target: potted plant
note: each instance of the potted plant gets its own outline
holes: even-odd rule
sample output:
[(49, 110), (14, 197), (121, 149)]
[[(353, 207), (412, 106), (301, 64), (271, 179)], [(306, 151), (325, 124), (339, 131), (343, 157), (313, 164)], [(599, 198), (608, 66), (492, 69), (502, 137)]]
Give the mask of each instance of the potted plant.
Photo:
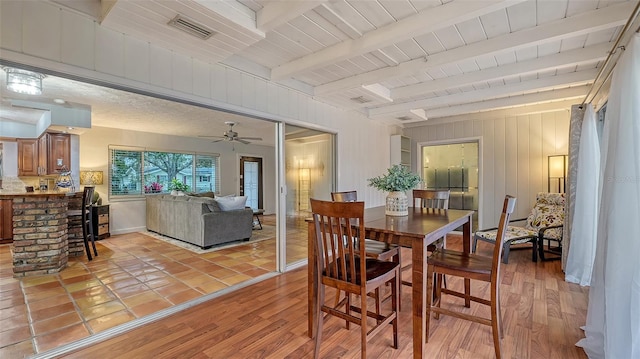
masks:
[(386, 199), (386, 205), (385, 214), (393, 216), (403, 216), (408, 215), (408, 203), (406, 191), (415, 187), (419, 183), (421, 179), (417, 174), (410, 172), (407, 167), (400, 165), (394, 165), (386, 170), (388, 172), (384, 175), (368, 179), (370, 186), (385, 192), (389, 192)]
[(180, 181), (176, 178), (173, 178), (169, 184), (169, 189), (171, 190), (171, 194), (174, 195), (184, 195), (185, 192), (189, 190), (189, 186), (186, 184)]

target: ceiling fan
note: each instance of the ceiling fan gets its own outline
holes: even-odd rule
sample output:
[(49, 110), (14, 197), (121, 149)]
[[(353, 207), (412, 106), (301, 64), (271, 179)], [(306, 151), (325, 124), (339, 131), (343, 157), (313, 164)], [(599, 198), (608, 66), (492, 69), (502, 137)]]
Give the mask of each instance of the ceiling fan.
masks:
[(248, 144), (252, 143), (246, 140), (263, 140), (259, 137), (240, 137), (237, 132), (233, 131), (233, 126), (237, 123), (230, 121), (226, 121), (225, 124), (229, 126), (229, 130), (224, 132), (223, 136), (198, 136), (201, 137), (208, 137), (219, 138), (218, 140), (212, 141), (213, 143), (223, 141), (235, 142), (239, 142), (244, 144)]

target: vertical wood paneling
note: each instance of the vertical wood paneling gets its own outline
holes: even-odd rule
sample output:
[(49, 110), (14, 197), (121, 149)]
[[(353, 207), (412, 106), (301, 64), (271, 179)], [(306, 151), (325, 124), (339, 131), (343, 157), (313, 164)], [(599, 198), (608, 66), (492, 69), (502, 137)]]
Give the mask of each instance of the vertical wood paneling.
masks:
[(534, 114), (530, 116), (529, 126), (530, 146), (530, 155), (529, 186), (530, 184), (529, 197), (530, 203), (534, 203), (537, 192), (540, 192), (543, 188), (546, 192), (546, 181), (543, 181), (543, 169), (545, 161), (543, 161), (542, 142), (543, 140), (542, 135), (541, 114)]
[(287, 111), (286, 116), (292, 118), (298, 118), (299, 107), (298, 107), (300, 100), (299, 101), (300, 94), (294, 91), (289, 90), (285, 88), (286, 94), (282, 93), (286, 96), (285, 102), (287, 105)]
[(211, 70), (212, 98), (222, 102), (226, 102), (227, 100), (226, 83), (227, 85), (226, 76), (226, 68), (222, 66), (216, 65), (212, 65)]
[(556, 136), (556, 152), (559, 154), (568, 154), (568, 136), (560, 136), (559, 134), (567, 133), (568, 135), (570, 120), (569, 122), (570, 115), (567, 110), (560, 112), (555, 112), (556, 126), (556, 134), (559, 136)]
[(139, 40), (129, 36), (124, 36), (125, 46), (125, 77), (134, 80), (144, 82), (149, 82), (149, 48), (148, 50), (149, 45), (146, 41)]
[(242, 106), (242, 88), (241, 90), (242, 80), (241, 73), (227, 68), (226, 74), (227, 94), (227, 102), (235, 105)]
[(62, 12), (61, 54), (61, 61), (67, 63), (84, 68), (92, 69), (95, 61), (95, 49), (94, 45), (95, 33), (95, 23), (90, 19), (66, 12)]
[(277, 86), (271, 83), (269, 83), (267, 92), (268, 110), (269, 113), (278, 113), (278, 97)]
[(156, 46), (150, 46), (149, 69), (150, 76), (149, 81), (153, 84), (165, 88), (171, 88), (172, 53), (170, 51)]
[(106, 73), (111, 75), (123, 77), (124, 75), (124, 36), (120, 33), (111, 30), (104, 27), (97, 27), (95, 43), (96, 52), (95, 69), (100, 72)]
[(541, 115), (542, 136), (543, 136), (542, 146), (543, 164), (543, 177), (545, 180), (543, 185), (544, 191), (548, 191), (548, 156), (555, 154), (556, 140), (555, 113), (545, 113)]
[(529, 144), (530, 137), (529, 128), (529, 115), (524, 116), (519, 116), (516, 118), (517, 124), (517, 177), (517, 187), (518, 209), (517, 218), (523, 218), (528, 214), (531, 207), (529, 195), (530, 186), (529, 185), (529, 157), (530, 159)]
[(454, 133), (453, 134), (453, 138), (461, 138), (466, 137), (465, 134), (465, 126), (464, 122), (457, 122), (453, 124), (453, 129)]
[(254, 77), (244, 73), (242, 73), (241, 76), (242, 106), (247, 108), (256, 109), (256, 91), (254, 83), (256, 81)]
[[(506, 194), (517, 196), (518, 161), (517, 148), (517, 121), (516, 117), (507, 117), (505, 121), (505, 157), (504, 161), (505, 165), (505, 181), (506, 179), (505, 188)], [(518, 201), (515, 213), (519, 213), (518, 209), (520, 206)]]
[(267, 85), (266, 81), (262, 79), (256, 78), (254, 82), (254, 86), (256, 99), (255, 110), (262, 111), (266, 112), (268, 107), (267, 104)]
[(197, 59), (193, 59), (193, 94), (201, 97), (210, 98), (211, 96), (211, 84), (210, 65)]
[(290, 115), (290, 111), (289, 102), (290, 98), (289, 96), (291, 92), (288, 90), (279, 86), (276, 86), (277, 96), (277, 102), (278, 104), (277, 113), (282, 116), (289, 117)]
[(483, 223), (488, 225), (479, 224), (481, 228), (486, 228), (497, 222), (496, 211), (494, 211), (496, 198), (495, 193), (495, 188), (494, 184), (496, 171), (495, 170), (496, 165), (495, 154), (496, 150), (495, 141), (495, 121), (491, 120), (474, 121), (475, 127), (478, 124), (482, 125), (482, 130), (481, 134), (482, 138), (480, 151), (482, 164), (481, 171), (482, 181), (480, 185), (479, 192), (482, 199), (482, 205), (481, 209), (488, 209), (482, 211), (482, 217)]
[(193, 93), (193, 69), (192, 58), (178, 54), (174, 52), (172, 55), (172, 89), (189, 94)]
[(22, 32), (23, 10), (23, 6), (24, 2), (12, 1), (0, 1), (0, 42), (4, 48), (18, 52), (22, 52), (23, 30)]
[(495, 120), (494, 135), (494, 158), (495, 164), (494, 171), (494, 177), (492, 182), (494, 187), (494, 208), (482, 208), (486, 211), (490, 211), (494, 212), (494, 222), (490, 223), (485, 223), (485, 227), (494, 227), (497, 223), (498, 217), (497, 212), (502, 209), (497, 209), (507, 193), (506, 182), (507, 181), (506, 174), (506, 129), (505, 118), (502, 118)]
[(22, 27), (23, 33), (23, 44), (22, 48), (25, 53), (39, 57), (51, 59), (59, 61), (61, 57), (61, 31), (62, 27), (61, 20), (61, 11), (57, 7), (49, 6), (39, 6), (37, 1), (23, 1), (23, 15), (24, 27)]
[(298, 112), (297, 116), (300, 120), (305, 121), (308, 119), (308, 115), (307, 117), (308, 112), (307, 108), (309, 104), (309, 99), (305, 96), (299, 95), (298, 106)]

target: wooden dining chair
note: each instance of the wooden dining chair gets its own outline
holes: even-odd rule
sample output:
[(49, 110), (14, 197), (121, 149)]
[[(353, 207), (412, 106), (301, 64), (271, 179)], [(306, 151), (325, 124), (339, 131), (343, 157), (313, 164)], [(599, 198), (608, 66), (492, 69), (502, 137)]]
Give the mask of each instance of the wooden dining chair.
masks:
[(83, 192), (81, 207), (80, 209), (74, 209), (67, 212), (67, 216), (79, 216), (81, 219), (83, 240), (88, 259), (89, 260), (93, 259), (89, 245), (91, 244), (95, 256), (98, 256), (93, 229), (92, 213), (91, 208), (92, 199), (95, 188), (91, 186), (85, 186)]
[[(427, 190), (413, 189), (413, 206), (414, 210), (424, 211), (437, 213), (446, 211), (449, 207), (450, 190)], [(446, 240), (446, 234), (435, 243), (428, 246), (427, 251), (432, 252), (436, 250), (436, 248), (444, 247)], [(401, 267), (401, 273), (412, 268), (411, 264), (406, 265)], [(412, 286), (411, 282), (402, 280), (402, 285)]]
[[(368, 257), (386, 261), (393, 261), (400, 264), (400, 250), (399, 246), (382, 241), (365, 238), (365, 255)], [(353, 202), (357, 201), (357, 191), (334, 192), (331, 193), (332, 200), (338, 202)], [(374, 294), (376, 301), (376, 312), (379, 313), (382, 298), (380, 298), (379, 291), (378, 289)], [(339, 304), (341, 291), (337, 291), (336, 294), (335, 305)], [(399, 306), (401, 308), (400, 303)]]
[[(366, 359), (366, 348), (368, 340), (391, 324), (393, 332), (393, 347), (398, 349), (398, 309), (400, 284), (398, 263), (357, 255), (365, 251), (365, 241), (361, 240), (365, 232), (364, 221), (364, 202), (339, 202), (310, 199), (315, 232), (314, 248), (315, 257), (310, 265), (315, 265), (317, 270), (314, 280), (318, 287), (316, 302), (316, 321), (314, 359), (319, 357), (323, 320), (323, 312), (336, 316), (347, 321), (347, 330), (350, 322), (361, 326), (361, 357)], [(392, 292), (390, 313), (386, 315), (374, 313), (367, 309), (367, 295), (384, 285), (390, 283)], [(331, 287), (346, 293), (343, 305), (335, 307), (325, 305), (325, 287)], [(352, 294), (359, 295), (360, 306), (351, 305)], [(370, 330), (367, 318), (372, 318), (374, 322)]]
[[(432, 294), (434, 282), (434, 275), (437, 276), (433, 305), (431, 295), (427, 295), (426, 320), (426, 337), (428, 342), (429, 334), (429, 325), (431, 312), (435, 312), (435, 318), (439, 319), (440, 314), (452, 316), (491, 326), (492, 330), (496, 359), (501, 358), (500, 340), (503, 336), (502, 319), (499, 294), (501, 257), (503, 249), (502, 243), (504, 239), (508, 221), (515, 208), (516, 198), (507, 195), (504, 201), (498, 229), (498, 239), (494, 248), (492, 258), (479, 255), (439, 248), (427, 260), (427, 292)], [(490, 300), (473, 296), (468, 292), (467, 294), (442, 287), (441, 275), (457, 276), (469, 280), (478, 280), (490, 283)], [(457, 311), (441, 308), (442, 294), (448, 294), (465, 299), (465, 306), (470, 307), (469, 302), (473, 301), (490, 306), (490, 318), (477, 316)]]

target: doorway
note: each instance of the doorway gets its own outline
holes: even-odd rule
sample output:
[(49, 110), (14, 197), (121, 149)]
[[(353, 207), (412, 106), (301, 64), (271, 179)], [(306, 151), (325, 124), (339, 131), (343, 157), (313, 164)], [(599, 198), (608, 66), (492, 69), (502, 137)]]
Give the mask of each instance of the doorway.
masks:
[(480, 144), (478, 139), (470, 139), (453, 143), (423, 144), (421, 148), (421, 174), (424, 182), (423, 187), (427, 189), (450, 189), (449, 209), (474, 210), (472, 228), (478, 228), (480, 194), (479, 189), (479, 174), (480, 170), (479, 159)]
[(262, 158), (256, 157), (240, 156), (240, 196), (247, 196), (246, 206), (251, 207), (254, 211), (263, 208), (263, 183), (262, 178), (263, 174), (262, 167)]

